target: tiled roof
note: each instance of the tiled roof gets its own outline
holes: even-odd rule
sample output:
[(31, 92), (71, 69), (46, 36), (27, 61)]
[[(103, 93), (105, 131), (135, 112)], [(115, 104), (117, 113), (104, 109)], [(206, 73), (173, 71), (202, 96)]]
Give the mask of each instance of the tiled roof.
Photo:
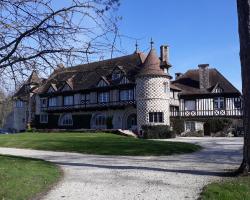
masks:
[(110, 82), (113, 69), (117, 67), (126, 74), (127, 78), (134, 83), (136, 74), (139, 72), (145, 59), (145, 55), (142, 53), (136, 53), (129, 55), (111, 59), (87, 64), (79, 65), (72, 67), (61, 69), (55, 72), (47, 79), (46, 83), (41, 86), (38, 93), (45, 93), (52, 84), (56, 84), (56, 88), (60, 88), (60, 85), (64, 84), (66, 81), (71, 80), (72, 87), (76, 90), (82, 90), (94, 88), (98, 85), (97, 84), (102, 77), (104, 77)]
[(201, 90), (199, 87), (199, 69), (195, 69), (189, 70), (176, 80), (171, 82), (172, 85), (177, 87), (181, 89), (181, 94), (183, 95), (202, 94), (207, 94), (211, 93), (215, 86), (219, 84), (222, 89), (223, 89), (223, 93), (235, 93), (240, 94), (240, 91), (235, 88), (218, 70), (214, 68), (210, 68), (209, 71), (209, 81), (210, 87), (205, 90)]
[(161, 68), (160, 66), (161, 62), (157, 55), (155, 48), (151, 49), (144, 63), (142, 68), (139, 73), (138, 76), (145, 76), (152, 75), (167, 76)]

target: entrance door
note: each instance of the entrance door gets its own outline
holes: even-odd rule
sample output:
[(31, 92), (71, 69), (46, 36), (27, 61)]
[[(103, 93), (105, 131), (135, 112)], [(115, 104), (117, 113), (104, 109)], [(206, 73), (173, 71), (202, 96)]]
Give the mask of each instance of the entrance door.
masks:
[(130, 130), (132, 129), (136, 129), (137, 123), (137, 118), (136, 114), (132, 114), (128, 116), (127, 121), (127, 129), (131, 129)]

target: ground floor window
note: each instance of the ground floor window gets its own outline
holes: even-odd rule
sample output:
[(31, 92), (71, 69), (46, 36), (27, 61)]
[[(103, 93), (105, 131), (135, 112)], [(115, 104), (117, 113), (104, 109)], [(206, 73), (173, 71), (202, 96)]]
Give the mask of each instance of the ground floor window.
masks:
[(97, 115), (95, 118), (95, 122), (96, 126), (102, 126), (106, 125), (106, 117), (103, 115)]
[(149, 115), (149, 122), (159, 123), (163, 123), (163, 112), (150, 112)]
[(73, 121), (72, 116), (71, 114), (65, 114), (61, 115), (61, 116), (59, 120), (59, 125), (64, 126), (69, 126), (73, 125)]
[(185, 123), (185, 130), (188, 131), (195, 131), (195, 122), (193, 121), (188, 121), (186, 122)]
[(48, 123), (48, 114), (41, 114), (40, 117), (40, 123)]

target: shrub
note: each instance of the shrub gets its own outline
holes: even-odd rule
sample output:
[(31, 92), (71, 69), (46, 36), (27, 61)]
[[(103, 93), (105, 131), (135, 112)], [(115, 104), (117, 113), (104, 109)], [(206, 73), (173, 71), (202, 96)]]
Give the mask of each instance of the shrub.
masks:
[(227, 130), (224, 129), (228, 129), (232, 124), (232, 121), (230, 119), (220, 118), (218, 119), (210, 119), (206, 121), (207, 124), (206, 129), (209, 129), (204, 131), (206, 132), (215, 133), (219, 132), (223, 132)]
[(176, 137), (175, 133), (172, 131), (171, 131), (169, 126), (165, 125), (157, 125), (151, 126), (147, 125), (143, 125), (142, 127), (143, 133), (143, 138), (148, 139), (157, 139), (172, 138)]
[(201, 130), (197, 130), (199, 131), (185, 132), (180, 135), (183, 137), (203, 137), (204, 136), (204, 132)]
[(183, 131), (184, 133), (184, 120), (182, 119), (171, 119), (170, 123), (174, 133), (180, 135)]

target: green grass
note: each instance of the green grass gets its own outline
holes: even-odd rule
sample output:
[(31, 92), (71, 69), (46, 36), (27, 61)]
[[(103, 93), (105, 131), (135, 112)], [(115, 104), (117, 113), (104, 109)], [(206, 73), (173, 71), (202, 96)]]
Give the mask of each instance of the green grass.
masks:
[(58, 181), (61, 175), (60, 169), (54, 165), (47, 162), (41, 160), (24, 158), (20, 157), (8, 156), (0, 156), (0, 200), (27, 200), (32, 198), (39, 194), (48, 190), (52, 185)]
[(137, 139), (130, 137), (121, 136), (113, 134), (103, 133), (21, 133), (23, 134), (3, 135), (0, 136), (0, 147), (9, 147), (26, 148), (42, 150), (62, 151), (71, 152), (76, 152), (88, 154), (111, 155), (131, 155), (135, 156), (160, 155), (169, 155), (174, 154), (189, 153), (194, 152), (201, 149), (201, 147), (197, 145), (185, 143), (177, 142), (154, 141), (150, 140)]
[(250, 200), (250, 177), (239, 177), (229, 180), (225, 181), (216, 183), (212, 183), (205, 187), (204, 190), (201, 195), (201, 200)]

